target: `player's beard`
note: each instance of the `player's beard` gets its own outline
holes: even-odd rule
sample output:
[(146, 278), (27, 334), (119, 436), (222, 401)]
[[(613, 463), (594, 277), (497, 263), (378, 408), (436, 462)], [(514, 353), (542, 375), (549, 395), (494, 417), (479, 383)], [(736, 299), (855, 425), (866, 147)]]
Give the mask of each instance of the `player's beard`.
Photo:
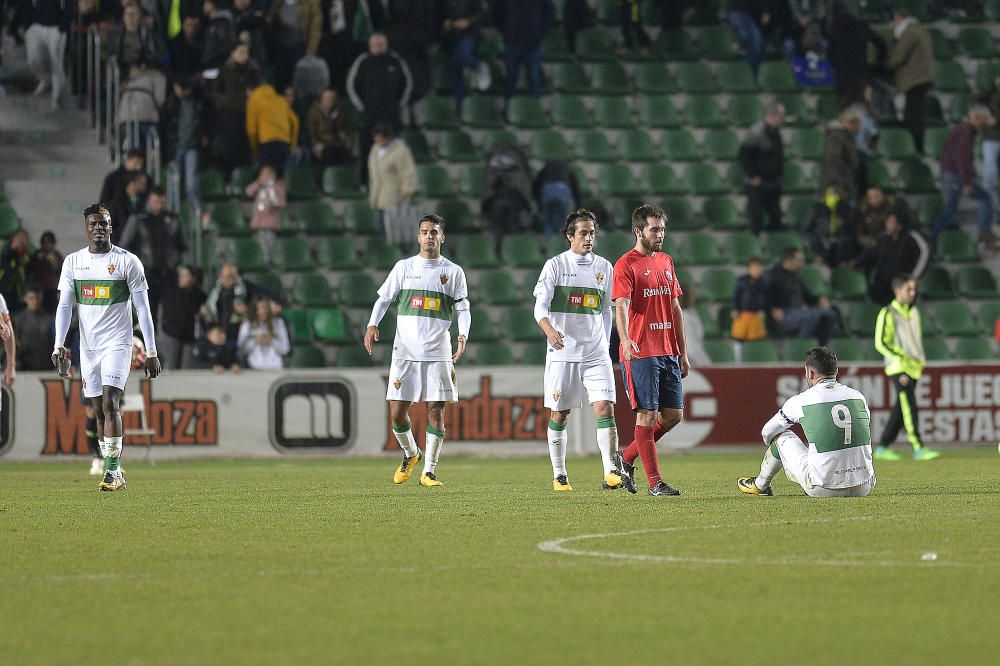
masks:
[(662, 241), (658, 243), (654, 241), (650, 241), (643, 237), (640, 237), (640, 243), (645, 250), (650, 253), (653, 253), (657, 251), (662, 247)]

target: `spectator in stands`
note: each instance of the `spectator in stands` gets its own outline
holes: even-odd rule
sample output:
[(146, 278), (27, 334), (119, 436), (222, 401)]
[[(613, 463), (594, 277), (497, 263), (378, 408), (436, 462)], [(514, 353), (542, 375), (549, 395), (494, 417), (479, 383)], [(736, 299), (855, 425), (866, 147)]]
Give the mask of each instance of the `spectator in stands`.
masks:
[(150, 309), (155, 324), (158, 317), (158, 305), (163, 293), (176, 278), (177, 271), (188, 248), (179, 219), (176, 215), (167, 211), (166, 191), (161, 187), (155, 185), (150, 191), (145, 211), (137, 214), (129, 222), (121, 237), (119, 245), (135, 254), (141, 261), (145, 269)]
[(132, 216), (144, 210), (149, 179), (144, 171), (129, 173), (124, 192), (112, 199), (108, 207), (112, 220), (112, 243), (120, 244), (120, 238), (125, 231)]
[[(238, 41), (246, 41), (249, 47), (249, 57), (259, 64), (267, 63), (268, 59), (266, 47), (267, 12), (265, 7), (260, 6), (252, 0), (235, 0), (232, 12)], [(231, 52), (227, 56), (231, 56)]]
[(841, 266), (853, 261), (858, 253), (854, 215), (852, 210), (843, 199), (842, 193), (832, 186), (825, 191), (823, 200), (815, 205), (813, 211), (802, 231), (803, 238), (814, 257), (829, 267)]
[(789, 0), (764, 0), (760, 4), (759, 24), (765, 43), (770, 42), (777, 45), (781, 50), (786, 60), (790, 62), (796, 55), (803, 37), (803, 32), (809, 21), (808, 15), (804, 14), (800, 17), (796, 15), (791, 6)]
[(246, 128), (250, 147), (259, 164), (272, 166), (279, 176), (283, 174), (285, 165), (293, 147), (297, 146), (299, 131), (299, 120), (287, 100), (270, 85), (262, 81), (259, 72), (253, 70), (249, 76), (251, 92), (246, 104)]
[(58, 110), (66, 82), (64, 67), (64, 56), (66, 44), (66, 35), (73, 21), (74, 8), (72, 3), (61, 0), (34, 0), (32, 4), (32, 14), (31, 23), (25, 34), (26, 50), (28, 65), (38, 82), (34, 94), (39, 95), (51, 90), (51, 109)]
[(167, 284), (161, 299), (161, 309), (156, 338), (158, 351), (163, 367), (171, 369), (193, 368), (193, 352), (196, 341), (195, 330), (198, 314), (206, 299), (206, 295), (200, 287), (201, 271), (182, 264), (176, 271), (176, 279)]
[(760, 3), (756, 0), (729, 0), (729, 22), (736, 35), (746, 63), (751, 67), (755, 76), (764, 57), (766, 46), (759, 21), (761, 13), (758, 7)]
[(897, 3), (893, 20), (893, 43), (885, 66), (894, 76), (896, 91), (905, 95), (903, 125), (911, 132), (918, 153), (922, 153), (925, 124), (925, 97), (934, 80), (935, 72), (932, 39), (927, 30), (919, 24), (909, 11), (903, 7), (903, 3)]
[(203, 11), (207, 21), (204, 38), (204, 45), (201, 64), (203, 69), (217, 69), (225, 63), (237, 41), (237, 34), (230, 6), (229, 0), (204, 0)]
[(894, 213), (907, 224), (911, 224), (913, 219), (912, 214), (905, 200), (885, 193), (880, 187), (874, 186), (868, 189), (858, 209), (857, 238), (858, 245), (862, 251), (874, 246), (885, 230), (885, 221), (890, 213)]
[(576, 36), (578, 32), (587, 27), (590, 23), (590, 9), (586, 0), (565, 0), (563, 7), (562, 20), (568, 46), (571, 53), (576, 53)]
[(740, 341), (751, 341), (766, 337), (767, 286), (764, 276), (765, 268), (764, 261), (758, 257), (749, 257), (747, 264), (747, 274), (739, 278), (731, 300), (731, 337)]
[(283, 357), (290, 352), (290, 344), (287, 329), (283, 320), (273, 312), (271, 300), (265, 298), (256, 298), (249, 309), (248, 318), (241, 324), (237, 343), (240, 356), (245, 357), (247, 367), (256, 370), (280, 370), (283, 366)]
[(416, 166), (411, 150), (403, 140), (396, 138), (391, 124), (384, 123), (376, 126), (373, 132), (373, 144), (368, 157), (368, 169), (370, 176), (369, 201), (375, 213), (374, 221), (377, 232), (385, 234), (389, 242), (399, 245), (411, 242), (412, 222), (408, 215), (412, 197), (417, 188)]
[(523, 64), (527, 75), (528, 91), (531, 96), (538, 98), (542, 93), (542, 74), (541, 67), (543, 38), (555, 20), (555, 8), (550, 0), (501, 0), (493, 5), (494, 21), (504, 38), (504, 56), (506, 67), (505, 99), (509, 101), (515, 94), (519, 72)]
[(879, 130), (874, 109), (871, 102), (872, 87), (865, 87), (865, 96), (863, 100), (856, 102), (848, 108), (858, 111), (859, 121), (859, 126), (854, 136), (855, 144), (857, 150), (858, 162), (855, 174), (855, 191), (859, 193), (868, 191), (868, 161), (876, 158), (876, 151), (879, 139)]
[(865, 23), (852, 14), (842, 1), (832, 2), (832, 10), (829, 20), (827, 57), (835, 74), (835, 90), (838, 100), (838, 108), (842, 109), (862, 99), (866, 87), (873, 78), (868, 59), (868, 45), (874, 46), (878, 54), (876, 62), (880, 63), (885, 60), (886, 48), (884, 40)]
[(499, 252), (502, 238), (505, 234), (526, 230), (529, 226), (532, 196), (532, 183), (530, 167), (527, 156), (517, 147), (504, 141), (498, 141), (486, 155), (486, 174), (481, 211), (494, 235), (496, 247)]
[(978, 203), (979, 241), (992, 246), (998, 241), (992, 230), (993, 216), (992, 196), (977, 180), (974, 159), (975, 136), (983, 127), (996, 122), (988, 108), (980, 104), (974, 104), (969, 110), (967, 117), (952, 127), (948, 135), (939, 161), (943, 208), (934, 225), (932, 235), (935, 243), (939, 234), (946, 228), (955, 226), (960, 195), (972, 196)]
[(56, 248), (56, 237), (52, 231), (46, 231), (41, 235), (39, 247), (32, 256), (27, 268), (26, 278), (27, 284), (32, 285), (39, 290), (42, 296), (42, 308), (55, 315), (57, 301), (58, 285), (64, 257)]
[(739, 148), (739, 159), (745, 175), (750, 230), (756, 235), (762, 231), (764, 213), (768, 216), (768, 230), (782, 229), (782, 213), (780, 203), (784, 162), (783, 144), (780, 129), (784, 121), (785, 109), (781, 103), (772, 103), (767, 109), (763, 120), (748, 132)]
[[(431, 91), (432, 80), (431, 61), (431, 48), (438, 40), (439, 29), (435, 7), (436, 0), (390, 0), (388, 4), (388, 19), (385, 28), (390, 48), (399, 54), (408, 65), (413, 81), (410, 103), (415, 103)], [(343, 90), (342, 86), (337, 90)]]
[(256, 65), (249, 61), (250, 47), (249, 37), (241, 36), (240, 41), (233, 49), (228, 60), (222, 68), (212, 87), (211, 93), (214, 110), (212, 126), (216, 143), (212, 151), (228, 171), (248, 163), (250, 158), (246, 118), (246, 112), (249, 90), (253, 81), (252, 74), (258, 70)]
[(402, 127), (402, 111), (407, 108), (412, 88), (412, 81), (408, 66), (399, 55), (389, 50), (385, 34), (376, 32), (371, 35), (368, 41), (368, 52), (359, 56), (354, 62), (348, 75), (347, 84), (348, 93), (355, 107), (361, 114), (359, 130), (359, 176), (362, 184), (368, 184), (368, 158), (372, 144), (373, 129), (380, 123), (389, 123), (396, 132)]
[[(651, 39), (643, 27), (642, 16), (642, 3), (638, 0), (618, 0), (619, 22), (625, 49), (632, 51), (638, 46), (640, 56), (647, 56), (651, 55)], [(619, 56), (624, 57), (626, 52), (620, 49)]]
[(100, 193), (99, 201), (107, 206), (117, 197), (124, 195), (128, 178), (131, 174), (145, 171), (145, 153), (137, 148), (128, 150), (123, 157), (121, 164), (118, 168), (110, 172), (105, 176)]
[(825, 137), (824, 155), (821, 167), (820, 180), (821, 192), (826, 192), (831, 186), (842, 192), (846, 202), (853, 208), (857, 198), (856, 181), (859, 157), (855, 140), (855, 136), (861, 125), (861, 116), (856, 108), (850, 107), (840, 113), (834, 121), (828, 126)]
[(216, 283), (210, 291), (207, 299), (202, 309), (202, 317), (208, 324), (218, 324), (224, 327), (225, 336), (231, 341), (231, 345), (235, 345), (236, 336), (247, 312), (246, 302), (249, 297), (248, 287), (234, 264), (226, 262), (220, 267)]
[(232, 345), (228, 344), (226, 330), (222, 325), (217, 323), (209, 326), (205, 336), (197, 342), (193, 350), (193, 367), (197, 369), (209, 369), (218, 374), (230, 370), (236, 374), (242, 369), (238, 362)]
[[(993, 206), (994, 216), (1000, 211), (1000, 199), (997, 188), (1000, 175), (998, 161), (1000, 157), (1000, 127), (995, 123), (988, 123), (981, 128), (982, 138), (982, 156), (983, 160), (981, 172), (982, 183), (985, 189), (991, 196)], [(976, 98), (977, 102), (982, 104), (988, 108), (995, 119), (1000, 119), (1000, 76), (996, 76), (990, 82), (989, 86)]]
[(684, 287), (683, 292), (679, 300), (683, 313), (685, 344), (685, 350), (692, 367), (703, 367), (712, 363), (704, 347), (705, 336), (704, 325), (699, 312), (695, 307), (696, 301), (696, 293), (692, 284)]
[(353, 128), (349, 114), (334, 89), (326, 89), (312, 105), (307, 118), (307, 130), (314, 157), (321, 167), (350, 164), (354, 160), (352, 151), (354, 140)]
[(28, 233), (23, 229), (18, 229), (10, 238), (6, 247), (0, 254), (0, 293), (6, 301), (9, 310), (12, 314), (21, 310), (24, 305), (23, 297), (26, 286), (27, 269), (30, 262)]
[(831, 308), (828, 299), (811, 293), (799, 274), (805, 265), (805, 256), (800, 248), (790, 247), (785, 250), (781, 262), (768, 271), (766, 278), (767, 294), (766, 298), (771, 321), (777, 331), (803, 338), (816, 337), (819, 345), (824, 346), (830, 339), (836, 320), (836, 314)]
[(294, 67), (299, 60), (306, 55), (315, 56), (318, 51), (322, 28), (321, 12), (318, 0), (274, 0), (268, 19), (272, 32), (271, 50), (272, 61), (277, 71), (276, 88), (282, 90), (291, 82)]
[(136, 66), (131, 69), (127, 80), (123, 82), (118, 104), (118, 122), (127, 147), (136, 147), (145, 149), (149, 131), (158, 125), (166, 99), (167, 85), (166, 77), (160, 70), (149, 67)]
[(180, 77), (192, 77), (201, 72), (204, 49), (204, 44), (201, 32), (201, 23), (198, 16), (187, 16), (183, 19), (181, 33), (169, 40), (168, 47), (170, 53), (173, 75)]
[(306, 55), (296, 63), (293, 74), (292, 87), (294, 98), (300, 106), (293, 106), (300, 117), (305, 116), (313, 102), (330, 86), (330, 75), (326, 62), (317, 56), (310, 56)]
[(191, 78), (178, 76), (173, 85), (174, 97), (171, 102), (168, 114), (170, 144), (173, 148), (175, 160), (187, 200), (197, 207), (201, 205), (200, 196), (198, 171), (199, 163), (199, 153), (202, 137), (201, 121), (203, 112), (203, 105), (200, 89)]
[(581, 206), (578, 180), (569, 163), (554, 159), (547, 161), (534, 180), (533, 193), (542, 217), (544, 230), (547, 240), (555, 233), (560, 233), (567, 215)]
[(52, 371), (51, 355), (54, 344), (54, 315), (42, 308), (42, 292), (37, 286), (30, 286), (25, 293), (26, 308), (13, 317), (14, 334), (17, 341), (16, 353), (17, 357), (16, 367), (22, 371)]
[(892, 280), (898, 275), (904, 273), (919, 278), (927, 267), (930, 255), (928, 243), (918, 232), (910, 228), (906, 219), (894, 211), (890, 211), (884, 222), (884, 232), (875, 243), (861, 254), (855, 263), (856, 267), (867, 274), (868, 282), (868, 296), (876, 304), (885, 305), (893, 300)]
[(257, 231), (257, 237), (265, 260), (270, 262), (276, 238), (276, 232), (281, 228), (281, 212), (287, 208), (287, 188), (285, 182), (279, 178), (276, 171), (272, 166), (265, 165), (260, 168), (257, 178), (246, 187), (245, 194), (254, 199), (254, 207), (250, 228)]
[(163, 60), (166, 51), (157, 30), (153, 29), (143, 21), (142, 12), (138, 4), (129, 4), (123, 10), (121, 26), (112, 32), (106, 42), (105, 59), (114, 58), (122, 71), (121, 75), (123, 79), (129, 76), (130, 70), (135, 66), (148, 67), (158, 66)]
[[(347, 72), (360, 53), (364, 51), (364, 43), (356, 40), (354, 27), (357, 23), (359, 11), (364, 19), (364, 10), (359, 3), (351, 0), (322, 0), (323, 18), (323, 28), (321, 42), (321, 51), (331, 73), (331, 86), (343, 93), (346, 89)], [(434, 34), (436, 34), (436, 18), (432, 10), (426, 18), (434, 21)], [(375, 30), (379, 29), (379, 24), (373, 21), (372, 25)], [(380, 6), (376, 3), (376, 9)], [(363, 41), (363, 37), (357, 37)]]
[(452, 94), (456, 110), (460, 113), (465, 93), (464, 69), (469, 69), (477, 74), (476, 86), (481, 91), (489, 90), (492, 80), (488, 64), (479, 60), (475, 54), (479, 41), (479, 25), (487, 16), (481, 0), (439, 0), (441, 33), (446, 49), (449, 53)]

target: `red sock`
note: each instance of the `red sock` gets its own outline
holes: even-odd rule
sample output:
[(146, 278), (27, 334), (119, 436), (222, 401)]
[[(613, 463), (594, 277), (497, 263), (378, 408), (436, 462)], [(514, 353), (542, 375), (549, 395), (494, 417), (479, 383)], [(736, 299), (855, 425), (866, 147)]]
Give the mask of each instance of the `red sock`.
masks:
[(622, 455), (623, 459), (627, 464), (632, 465), (639, 456), (640, 450), (636, 439), (632, 443), (622, 450)]
[(636, 425), (634, 431), (634, 440), (633, 445), (637, 446), (650, 487), (654, 487), (661, 479), (658, 463), (658, 459), (653, 436), (653, 428), (645, 427)]
[(657, 417), (654, 423), (653, 432), (653, 444), (657, 443), (664, 435), (667, 431), (658, 417)]

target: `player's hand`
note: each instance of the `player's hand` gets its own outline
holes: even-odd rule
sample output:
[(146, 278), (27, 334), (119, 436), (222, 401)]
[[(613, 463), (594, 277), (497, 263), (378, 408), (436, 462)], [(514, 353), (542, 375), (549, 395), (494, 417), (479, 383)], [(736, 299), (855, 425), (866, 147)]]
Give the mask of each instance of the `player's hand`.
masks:
[(687, 354), (682, 354), (679, 359), (679, 363), (681, 375), (682, 378), (686, 378), (688, 376), (691, 366)]
[(561, 350), (565, 347), (564, 340), (564, 334), (554, 329), (553, 329), (551, 333), (547, 334), (547, 339), (550, 346), (557, 350)]
[(70, 377), (68, 362), (66, 365), (67, 370), (64, 372), (62, 368), (62, 364), (70, 359), (70, 350), (64, 347), (60, 347), (55, 350), (51, 356), (51, 360), (59, 375), (63, 377)]
[(5, 340), (9, 339), (12, 335), (12, 331), (10, 325), (5, 322), (0, 322), (0, 339)]
[(903, 386), (908, 386), (910, 382), (910, 379), (908, 375), (904, 374), (902, 374), (899, 378), (899, 383)]
[(158, 357), (147, 357), (144, 363), (145, 376), (150, 379), (154, 379), (161, 373), (161, 366)]
[(785, 316), (783, 309), (779, 308), (772, 308), (771, 313), (772, 318), (777, 322), (781, 322)]
[(12, 364), (9, 361), (4, 373), (3, 380), (3, 384), (9, 387), (13, 385), (15, 381), (16, 377), (16, 371)]
[(466, 349), (467, 338), (463, 335), (459, 335), (457, 339), (457, 350), (452, 359), (453, 363), (457, 363), (464, 354)]
[(625, 361), (630, 361), (634, 358), (637, 358), (639, 351), (638, 345), (633, 340), (624, 340), (622, 347), (622, 355)]
[(373, 343), (379, 341), (380, 332), (377, 326), (368, 326), (365, 334), (363, 343), (365, 348), (369, 355), (373, 355)]

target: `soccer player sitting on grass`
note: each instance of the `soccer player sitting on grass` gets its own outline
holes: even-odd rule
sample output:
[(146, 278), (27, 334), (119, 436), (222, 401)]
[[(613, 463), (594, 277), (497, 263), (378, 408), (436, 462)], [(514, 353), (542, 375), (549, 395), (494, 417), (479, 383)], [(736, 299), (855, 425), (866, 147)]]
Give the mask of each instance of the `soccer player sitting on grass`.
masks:
[[(876, 480), (872, 460), (869, 407), (865, 398), (859, 391), (837, 382), (838, 362), (836, 354), (828, 347), (815, 347), (807, 352), (805, 359), (805, 377), (810, 388), (786, 400), (780, 410), (765, 424), (761, 433), (766, 448), (759, 475), (752, 477), (738, 478), (738, 489), (749, 495), (769, 496), (773, 494), (771, 482), (783, 466), (788, 479), (801, 486), (806, 495), (813, 497), (854, 497), (867, 496), (875, 486)], [(808, 441), (804, 442), (791, 429), (799, 423)]]
[(597, 438), (604, 470), (603, 488), (616, 490), (623, 482), (614, 460), (617, 449), (617, 430), (613, 413), (616, 396), (614, 374), (609, 348), (612, 319), (611, 301), (612, 265), (593, 251), (598, 226), (595, 215), (586, 209), (581, 209), (568, 215), (562, 232), (570, 246), (569, 250), (549, 259), (545, 264), (535, 288), (535, 318), (548, 341), (544, 380), (545, 404), (551, 411), (548, 432), (549, 451), (554, 474), (553, 489), (557, 491), (572, 491), (566, 467), (567, 420), (572, 409), (583, 406), (585, 388), (597, 419)]
[[(365, 349), (372, 355), (374, 342), (379, 340), (379, 324), (391, 305), (396, 302), (398, 316), (387, 390), (393, 433), (403, 452), (403, 460), (394, 475), (394, 483), (401, 484), (408, 480), (421, 456), (412, 433), (409, 411), (413, 402), (426, 402), (428, 420), (421, 486), (431, 487), (444, 485), (436, 477), (436, 467), (445, 436), (444, 423), (444, 403), (458, 401), (458, 393), (454, 366), (464, 353), (471, 323), (471, 315), (466, 278), (464, 270), (440, 254), (445, 238), (445, 222), (439, 215), (427, 214), (419, 220), (418, 241), (421, 249), (418, 255), (398, 262), (380, 288), (364, 338)], [(449, 331), (454, 312), (458, 321), (458, 350), (453, 354)]]

